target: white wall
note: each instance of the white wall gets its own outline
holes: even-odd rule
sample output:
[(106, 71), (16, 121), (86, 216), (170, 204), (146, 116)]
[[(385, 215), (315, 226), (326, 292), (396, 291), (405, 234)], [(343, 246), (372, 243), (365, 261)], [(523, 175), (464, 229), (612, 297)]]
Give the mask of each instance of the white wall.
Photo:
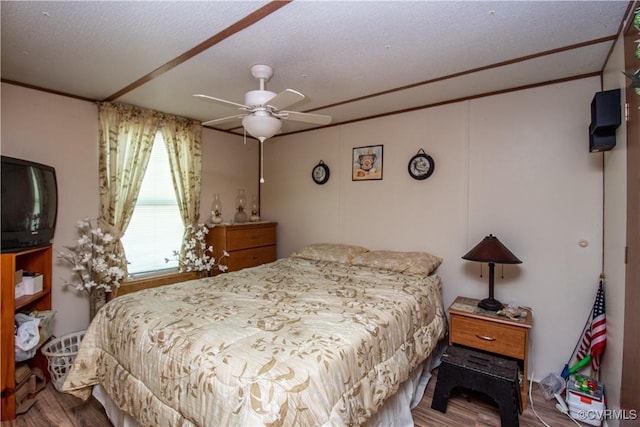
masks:
[[(601, 367), (601, 378), (604, 382), (607, 392), (607, 404), (610, 409), (620, 409), (620, 390), (622, 379), (622, 369), (624, 334), (625, 302), (625, 261), (627, 201), (627, 168), (626, 127), (624, 123), (616, 131), (616, 147), (602, 155), (604, 160), (604, 190), (605, 194), (604, 215), (605, 281), (607, 328), (607, 344)], [(621, 88), (621, 104), (625, 103), (625, 87), (627, 83), (621, 71), (624, 70), (624, 54), (623, 37), (621, 36), (618, 40), (606, 66), (603, 78), (603, 90)], [(609, 420), (608, 424), (612, 426), (619, 425), (619, 420)]]
[[(54, 166), (57, 174), (59, 197), (58, 221), (54, 241), (54, 251), (62, 250), (64, 245), (72, 245), (77, 237), (75, 222), (82, 218), (97, 218), (99, 208), (98, 185), (98, 125), (97, 106), (92, 103), (2, 83), (1, 88), (1, 143), (0, 152), (4, 155), (32, 160)], [(241, 137), (205, 129), (202, 140), (203, 178), (201, 212), (201, 223), (208, 219), (213, 191), (222, 194), (224, 220), (230, 220), (233, 215), (237, 189), (244, 188), (249, 196), (258, 191), (258, 144), (252, 140), (243, 145)], [(63, 281), (71, 276), (68, 267), (60, 263), (54, 255), (52, 293), (52, 306), (57, 311), (53, 333), (58, 336), (87, 328), (89, 318), (87, 298), (62, 289)]]
[(57, 312), (54, 322), (54, 334), (58, 336), (86, 328), (89, 317), (88, 299), (62, 288), (63, 280), (70, 278), (70, 271), (56, 258), (56, 252), (63, 250), (65, 245), (73, 245), (78, 236), (75, 227), (76, 221), (83, 218), (96, 218), (99, 206), (98, 179), (98, 151), (97, 147), (98, 129), (97, 106), (92, 103), (59, 96), (3, 83), (1, 87), (1, 153), (8, 156), (27, 159), (54, 166), (56, 170), (59, 198), (57, 224), (54, 240), (54, 254), (52, 280), (52, 306)]
[[(457, 295), (484, 297), (488, 294), (487, 274), (479, 278), (479, 265), (460, 258), (487, 234), (493, 233), (523, 261), (522, 265), (505, 267), (503, 280), (497, 267), (495, 296), (505, 302), (513, 301), (533, 308), (532, 366), (535, 379), (561, 371), (579, 337), (592, 305), (601, 268), (602, 244), (602, 157), (588, 152), (587, 127), (590, 121), (590, 100), (600, 86), (597, 77), (494, 96), (310, 132), (275, 138), (265, 144), (265, 167), (270, 177), (263, 186), (263, 214), (278, 221), (278, 256), (286, 256), (312, 242), (335, 242), (359, 244), (374, 249), (425, 250), (445, 258), (438, 272), (443, 278), (445, 304), (449, 305)], [(351, 153), (353, 147), (384, 144), (383, 181), (351, 181)], [(435, 174), (425, 181), (414, 181), (407, 173), (407, 162), (421, 147), (436, 161)], [(331, 168), (331, 179), (323, 186), (314, 185), (310, 175), (312, 167), (321, 159)], [(578, 245), (581, 239), (589, 243), (586, 249)]]
[(244, 189), (250, 204), (252, 194), (258, 194), (259, 179), (258, 168), (259, 163), (258, 148), (258, 141), (248, 138), (245, 145), (241, 137), (204, 128), (202, 142), (202, 178), (200, 216), (200, 222), (209, 222), (213, 193), (219, 193), (222, 204), (222, 216), (224, 222), (232, 222), (236, 207), (235, 201), (238, 189)]
[[(569, 356), (592, 305), (601, 262), (602, 208), (602, 157), (588, 153), (586, 135), (591, 97), (599, 88), (599, 79), (591, 78), (443, 106), (268, 140), (265, 144), (265, 182), (262, 189), (262, 217), (278, 221), (279, 256), (285, 256), (313, 241), (356, 243), (375, 249), (426, 250), (446, 259), (439, 271), (443, 279), (446, 305), (457, 295), (484, 297), (487, 293), (487, 277), (480, 278), (478, 265), (459, 258), (489, 232), (497, 235), (524, 263), (505, 267), (505, 280), (496, 273), (496, 298), (515, 302), (533, 307), (534, 376), (538, 379), (552, 371), (559, 372)], [(97, 216), (97, 107), (93, 104), (2, 83), (2, 154), (36, 160), (57, 167), (61, 198), (54, 249), (74, 242), (76, 219)], [(213, 192), (222, 193), (224, 220), (231, 220), (237, 188), (245, 188), (249, 196), (257, 190), (258, 149), (255, 140), (242, 145), (242, 138), (206, 129), (203, 134), (203, 178), (202, 221), (207, 217)], [(53, 306), (58, 312), (54, 334), (58, 335), (87, 327), (88, 302), (60, 289), (66, 270), (54, 262)], [(384, 144), (384, 177), (383, 181), (351, 182), (351, 148), (375, 144)], [(407, 173), (407, 162), (421, 147), (437, 161), (434, 175), (426, 181), (414, 181)], [(331, 167), (331, 180), (321, 187), (311, 182), (311, 168), (321, 159)], [(587, 248), (577, 246), (580, 239), (590, 242)]]
[[(511, 278), (499, 292), (518, 303), (531, 306), (534, 314), (534, 326), (532, 332), (533, 372), (537, 380), (552, 372), (560, 372), (569, 358), (591, 309), (601, 270), (602, 242), (602, 168), (600, 156), (588, 152), (589, 103), (599, 83), (596, 78), (480, 99), (472, 102), (470, 163), (469, 220), (470, 236), (482, 234), (483, 230), (494, 230), (524, 263), (520, 266), (507, 268)], [(589, 245), (583, 248), (579, 244), (583, 239)]]

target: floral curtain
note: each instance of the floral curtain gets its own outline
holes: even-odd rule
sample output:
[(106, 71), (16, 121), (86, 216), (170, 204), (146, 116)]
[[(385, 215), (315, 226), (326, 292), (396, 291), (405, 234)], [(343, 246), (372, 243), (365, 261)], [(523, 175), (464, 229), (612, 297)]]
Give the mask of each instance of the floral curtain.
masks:
[[(99, 103), (99, 167), (100, 211), (99, 226), (116, 237), (116, 249), (124, 254), (124, 249), (120, 240), (131, 219), (156, 135), (163, 115), (156, 112), (122, 104)], [(127, 273), (126, 261), (124, 258), (120, 267)]]
[(181, 253), (184, 254), (185, 246), (189, 240), (193, 239), (199, 218), (201, 178), (201, 145), (202, 127), (198, 122), (173, 116), (165, 116), (161, 129), (167, 150), (171, 169), (173, 185), (175, 190), (178, 205), (185, 228), (185, 233)]
[[(201, 177), (201, 144), (202, 128), (200, 124), (191, 120), (123, 104), (99, 103), (99, 139), (100, 227), (116, 237), (116, 250), (125, 253), (120, 238), (126, 230), (132, 216), (157, 132), (161, 132), (167, 149), (177, 202), (185, 228), (181, 254), (184, 254), (187, 243), (195, 238), (199, 218)], [(126, 262), (124, 258), (120, 267), (126, 272)]]

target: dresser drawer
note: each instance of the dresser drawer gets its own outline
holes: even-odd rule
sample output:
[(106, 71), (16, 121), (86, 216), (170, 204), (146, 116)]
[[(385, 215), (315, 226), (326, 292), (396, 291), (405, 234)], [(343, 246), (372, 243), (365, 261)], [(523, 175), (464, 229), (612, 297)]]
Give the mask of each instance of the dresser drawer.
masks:
[(266, 263), (272, 262), (276, 260), (276, 248), (275, 244), (270, 246), (266, 246), (255, 248), (233, 251), (229, 251), (229, 257), (223, 259), (222, 263), (227, 265), (230, 271), (236, 271), (244, 268), (256, 266)]
[(523, 328), (515, 327), (495, 322), (466, 317), (455, 315), (451, 315), (451, 322), (450, 343), (462, 345), (520, 359), (526, 359), (526, 332)]
[(230, 252), (231, 251), (262, 246), (275, 245), (276, 239), (276, 232), (275, 227), (259, 227), (255, 228), (239, 228), (227, 230), (226, 243), (226, 250)]

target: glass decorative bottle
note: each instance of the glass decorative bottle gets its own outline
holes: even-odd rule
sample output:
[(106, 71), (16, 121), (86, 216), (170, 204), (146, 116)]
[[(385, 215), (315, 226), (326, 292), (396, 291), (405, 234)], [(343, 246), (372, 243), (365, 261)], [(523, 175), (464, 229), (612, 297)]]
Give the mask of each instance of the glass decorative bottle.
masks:
[(244, 223), (248, 221), (248, 217), (245, 211), (244, 211), (246, 203), (246, 198), (244, 189), (239, 189), (237, 194), (236, 201), (237, 210), (234, 216), (234, 223)]
[(210, 220), (211, 224), (219, 224), (223, 222), (222, 215), (222, 204), (220, 200), (220, 194), (215, 192), (214, 196), (211, 209), (211, 213)]
[(255, 222), (260, 221), (258, 202), (258, 200), (256, 194), (252, 195), (251, 212), (250, 220), (251, 222)]

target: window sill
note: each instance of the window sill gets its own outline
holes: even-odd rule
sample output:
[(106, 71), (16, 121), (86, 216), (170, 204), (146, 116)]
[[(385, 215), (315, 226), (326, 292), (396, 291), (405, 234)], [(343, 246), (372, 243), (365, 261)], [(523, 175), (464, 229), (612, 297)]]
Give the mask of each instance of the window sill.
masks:
[(109, 300), (116, 297), (140, 290), (158, 287), (195, 279), (198, 277), (197, 272), (186, 272), (182, 273), (172, 273), (123, 282), (115, 295), (107, 294)]

